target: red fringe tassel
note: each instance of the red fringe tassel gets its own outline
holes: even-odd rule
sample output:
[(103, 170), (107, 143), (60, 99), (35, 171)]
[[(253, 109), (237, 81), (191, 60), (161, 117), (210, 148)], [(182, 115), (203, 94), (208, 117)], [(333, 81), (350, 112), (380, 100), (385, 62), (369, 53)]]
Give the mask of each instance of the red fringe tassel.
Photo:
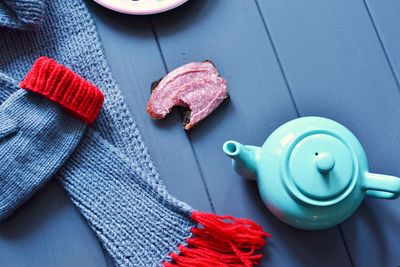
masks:
[(251, 267), (257, 265), (262, 257), (262, 255), (255, 252), (265, 245), (266, 239), (271, 236), (263, 230), (261, 226), (250, 220), (244, 219), (238, 219), (231, 216), (222, 216), (194, 211), (191, 218), (197, 223), (203, 227), (195, 227), (191, 229), (192, 237), (186, 239), (188, 246), (178, 245), (179, 254), (171, 253), (172, 262), (164, 262), (163, 267), (232, 267)]

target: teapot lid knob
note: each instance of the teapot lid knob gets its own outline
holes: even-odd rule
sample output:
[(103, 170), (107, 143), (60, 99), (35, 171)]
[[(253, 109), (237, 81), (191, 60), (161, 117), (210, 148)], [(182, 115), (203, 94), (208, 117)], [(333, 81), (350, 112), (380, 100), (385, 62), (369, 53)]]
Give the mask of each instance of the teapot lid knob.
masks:
[(299, 136), (297, 140), (292, 143), (290, 148), (287, 150), (286, 159), (283, 166), (285, 184), (294, 196), (306, 202), (316, 205), (327, 205), (335, 202), (346, 196), (346, 192), (351, 191), (352, 184), (356, 182), (358, 176), (357, 167), (357, 161), (354, 159), (352, 151), (342, 138), (331, 132), (322, 130), (313, 130)]
[(335, 160), (333, 156), (329, 153), (327, 152), (323, 152), (321, 153), (316, 153), (316, 158), (315, 160), (316, 166), (319, 172), (325, 174), (323, 173), (327, 173), (333, 169), (335, 165)]

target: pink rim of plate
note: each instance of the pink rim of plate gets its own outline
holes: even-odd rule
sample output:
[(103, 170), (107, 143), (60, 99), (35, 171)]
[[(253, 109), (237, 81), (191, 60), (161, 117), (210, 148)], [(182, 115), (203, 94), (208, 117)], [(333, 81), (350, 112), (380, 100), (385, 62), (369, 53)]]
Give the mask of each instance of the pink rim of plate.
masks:
[(147, 15), (161, 13), (170, 10), (179, 6), (190, 0), (180, 0), (170, 1), (171, 3), (162, 7), (157, 7), (141, 10), (139, 10), (131, 8), (127, 8), (120, 5), (113, 0), (93, 0), (97, 3), (109, 9), (122, 13), (134, 15)]

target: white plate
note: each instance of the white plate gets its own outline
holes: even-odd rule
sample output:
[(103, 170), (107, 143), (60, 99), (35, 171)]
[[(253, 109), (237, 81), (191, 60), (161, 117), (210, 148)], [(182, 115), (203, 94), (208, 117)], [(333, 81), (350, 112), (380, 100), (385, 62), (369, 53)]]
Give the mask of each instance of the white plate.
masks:
[(93, 0), (103, 6), (118, 12), (129, 14), (140, 15), (154, 14), (163, 12), (174, 8), (179, 6), (188, 1), (189, 0)]

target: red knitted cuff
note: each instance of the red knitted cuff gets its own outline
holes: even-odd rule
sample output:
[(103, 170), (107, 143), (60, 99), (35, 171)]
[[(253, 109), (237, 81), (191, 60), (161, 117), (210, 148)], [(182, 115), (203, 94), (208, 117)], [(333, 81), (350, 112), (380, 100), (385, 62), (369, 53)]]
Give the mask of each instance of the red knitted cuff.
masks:
[(75, 73), (66, 67), (47, 57), (40, 57), (35, 62), (23, 81), (20, 83), (20, 87), (33, 92), (40, 94), (57, 103), (71, 112), (87, 123), (92, 124), (97, 117), (104, 101), (104, 96), (98, 88)]

